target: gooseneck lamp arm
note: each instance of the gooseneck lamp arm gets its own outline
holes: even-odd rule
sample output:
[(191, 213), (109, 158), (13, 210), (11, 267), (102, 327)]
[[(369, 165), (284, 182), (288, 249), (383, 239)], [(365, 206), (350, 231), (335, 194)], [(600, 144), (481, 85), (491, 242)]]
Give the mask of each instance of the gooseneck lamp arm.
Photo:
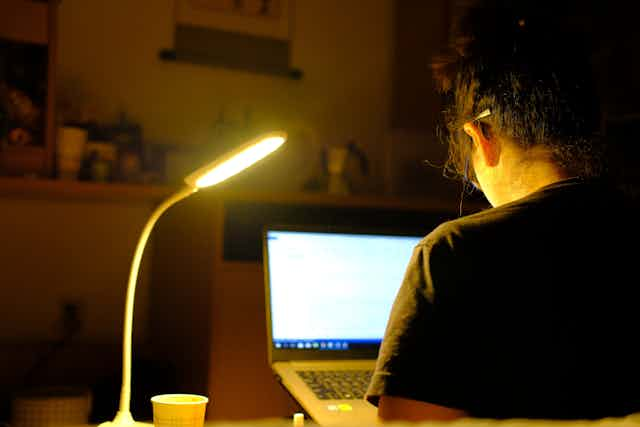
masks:
[(233, 176), (257, 162), (277, 149), (286, 141), (287, 135), (283, 132), (272, 132), (254, 139), (244, 144), (235, 150), (197, 170), (185, 178), (186, 187), (172, 195), (156, 207), (147, 221), (139, 238), (132, 261), (126, 295), (123, 334), (123, 345), (122, 382), (119, 409), (113, 421), (101, 423), (100, 427), (116, 426), (125, 427), (132, 427), (136, 425), (148, 426), (150, 424), (135, 422), (130, 411), (131, 389), (132, 332), (135, 291), (140, 265), (146, 244), (155, 224), (162, 214), (173, 205), (203, 188), (215, 185)]
[(142, 258), (146, 244), (155, 224), (162, 214), (169, 208), (176, 203), (192, 194), (199, 189), (186, 187), (161, 203), (153, 212), (146, 223), (140, 236), (136, 247), (130, 271), (125, 306), (123, 344), (122, 375), (122, 383), (119, 409), (114, 420), (114, 423), (133, 424), (134, 422), (130, 410), (131, 376), (133, 312), (137, 279)]

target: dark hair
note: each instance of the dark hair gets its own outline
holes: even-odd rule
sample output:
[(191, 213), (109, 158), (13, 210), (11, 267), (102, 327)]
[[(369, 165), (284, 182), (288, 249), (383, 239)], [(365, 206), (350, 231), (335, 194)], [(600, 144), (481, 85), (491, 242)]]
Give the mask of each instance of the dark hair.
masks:
[(467, 156), (472, 147), (468, 138), (459, 136), (462, 125), (486, 109), (491, 109), (491, 115), (479, 121), (484, 130), (511, 138), (525, 148), (535, 145), (547, 146), (557, 164), (573, 175), (587, 177), (600, 175), (603, 171), (603, 142), (599, 135), (601, 124), (599, 103), (592, 75), (587, 34), (575, 28), (585, 21), (572, 20), (570, 0), (481, 0), (467, 4), (445, 51), (433, 60), (432, 67), (439, 88), (445, 96), (447, 105), (444, 116), (449, 146), (449, 158), (445, 170), (463, 176)]

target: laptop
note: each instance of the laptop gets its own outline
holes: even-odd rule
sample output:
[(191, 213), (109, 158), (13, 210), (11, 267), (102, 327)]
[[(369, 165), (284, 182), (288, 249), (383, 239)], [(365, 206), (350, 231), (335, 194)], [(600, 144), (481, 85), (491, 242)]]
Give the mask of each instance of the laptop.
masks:
[(350, 424), (356, 423), (373, 425), (377, 420), (377, 409), (363, 398), (373, 370), (392, 304), (400, 285), (414, 247), (422, 239), (423, 235), (386, 231), (375, 232), (299, 227), (267, 226), (263, 233), (263, 241), (269, 362), (277, 379), (315, 422), (321, 425)]

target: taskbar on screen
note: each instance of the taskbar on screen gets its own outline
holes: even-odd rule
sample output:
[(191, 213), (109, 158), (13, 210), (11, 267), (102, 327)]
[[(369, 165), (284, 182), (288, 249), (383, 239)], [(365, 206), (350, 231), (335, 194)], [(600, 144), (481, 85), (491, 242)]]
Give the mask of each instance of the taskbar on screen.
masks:
[(293, 339), (281, 340), (276, 339), (272, 341), (275, 349), (287, 349), (310, 350), (340, 351), (347, 350), (354, 350), (367, 348), (381, 344), (379, 340), (354, 339), (340, 340), (314, 340), (305, 339), (303, 340), (297, 340)]

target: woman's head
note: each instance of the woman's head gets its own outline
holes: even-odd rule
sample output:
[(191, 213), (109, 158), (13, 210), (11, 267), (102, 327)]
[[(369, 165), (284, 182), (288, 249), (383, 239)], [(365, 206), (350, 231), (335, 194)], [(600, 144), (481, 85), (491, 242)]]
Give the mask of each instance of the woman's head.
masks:
[(547, 148), (557, 165), (572, 175), (587, 177), (601, 174), (603, 167), (602, 161), (603, 153), (602, 140), (598, 136), (601, 124), (599, 105), (593, 83), (586, 36), (572, 27), (570, 3), (544, 0), (479, 0), (468, 5), (455, 28), (448, 49), (432, 63), (438, 85), (447, 98), (445, 121), (449, 137), (449, 170), (463, 176), (472, 144), (462, 131), (462, 126), (489, 108), (492, 114), (477, 121), (482, 129), (496, 136), (509, 139), (524, 149), (535, 146)]

